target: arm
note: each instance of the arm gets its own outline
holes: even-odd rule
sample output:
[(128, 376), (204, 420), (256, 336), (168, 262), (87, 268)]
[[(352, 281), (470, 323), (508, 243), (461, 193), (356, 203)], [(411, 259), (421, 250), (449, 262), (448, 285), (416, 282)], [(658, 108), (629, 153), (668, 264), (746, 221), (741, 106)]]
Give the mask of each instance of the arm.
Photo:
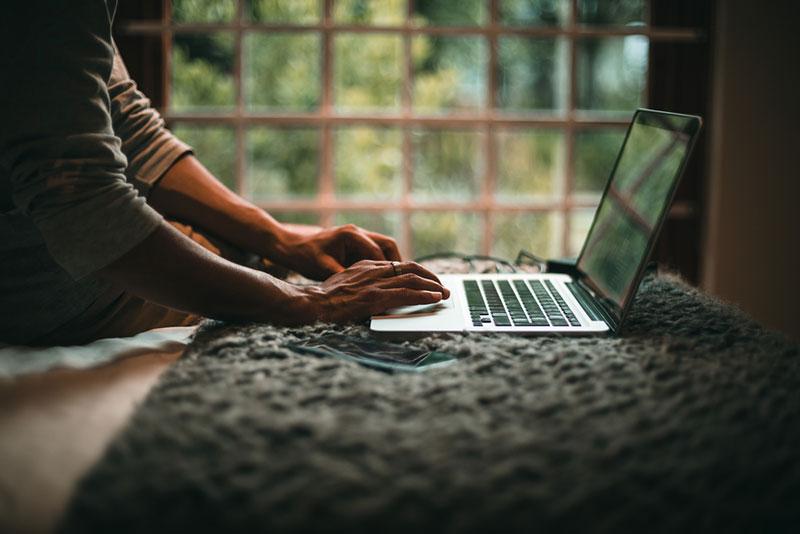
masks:
[(0, 168), (8, 171), (8, 183), (15, 207), (33, 220), (53, 257), (74, 279), (95, 273), (154, 302), (208, 316), (229, 319), (273, 320), (283, 323), (312, 322), (319, 319), (341, 321), (360, 318), (390, 306), (438, 301), (446, 292), (431, 274), (420, 270), (418, 275), (386, 278), (391, 268), (387, 263), (362, 264), (316, 288), (300, 288), (220, 259), (171, 228), (125, 180), (126, 160), (112, 126), (107, 85), (113, 61), (113, 48), (105, 36), (110, 35), (110, 17), (107, 5), (99, 0), (65, 4), (57, 1), (29, 0), (6, 12), (8, 31), (0, 32), (0, 45), (9, 53), (0, 55), (0, 66), (16, 83), (0, 84)]
[[(393, 266), (386, 262), (362, 261), (349, 269), (330, 278), (320, 286), (295, 286), (263, 273), (234, 264), (207, 251), (167, 224), (163, 222), (152, 234), (118, 260), (100, 270), (99, 274), (135, 294), (169, 307), (225, 320), (263, 321), (287, 325), (311, 323), (318, 320), (340, 322), (364, 318), (396, 306), (433, 303), (448, 297), (449, 293), (432, 273), (411, 262), (401, 264), (405, 275), (393, 276)], [(152, 258), (170, 258), (166, 261), (154, 262)]]
[(362, 259), (385, 260), (401, 260), (394, 239), (350, 225), (324, 230), (313, 227), (282, 224), (255, 206), (234, 194), (223, 185), (189, 153), (190, 149), (167, 130), (161, 117), (131, 79), (119, 54), (116, 50), (109, 86), (114, 131), (122, 140), (122, 149), (129, 163), (125, 176), (144, 194), (149, 196), (149, 203), (159, 212), (169, 217), (191, 223), (247, 251), (272, 260), (312, 278), (323, 279)]
[(168, 217), (190, 222), (243, 249), (269, 259), (314, 279), (324, 279), (363, 259), (400, 261), (400, 255), (395, 241), (391, 238), (350, 225), (326, 229), (305, 228), (281, 224), (264, 211), (230, 191), (220, 182), (193, 156), (187, 155), (176, 162), (150, 191), (149, 203), (158, 211)]

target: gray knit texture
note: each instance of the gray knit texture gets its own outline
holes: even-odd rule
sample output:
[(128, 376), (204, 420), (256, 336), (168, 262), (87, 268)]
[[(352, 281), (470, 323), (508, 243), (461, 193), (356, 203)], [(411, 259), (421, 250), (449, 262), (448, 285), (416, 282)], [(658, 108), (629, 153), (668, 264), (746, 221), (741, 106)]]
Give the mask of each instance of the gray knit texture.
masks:
[(776, 532), (800, 530), (800, 346), (765, 330), (736, 310), (703, 295), (670, 276), (645, 279), (621, 337), (583, 337), (440, 334), (414, 343), (459, 356), (458, 364), (420, 374), (389, 374), (342, 361), (292, 353), (285, 343), (336, 331), (368, 337), (366, 326), (336, 327), (325, 325), (286, 329), (263, 325), (206, 324), (183, 356), (162, 378), (100, 461), (81, 482), (61, 527), (64, 532), (494, 532), (679, 532), (683, 531)]

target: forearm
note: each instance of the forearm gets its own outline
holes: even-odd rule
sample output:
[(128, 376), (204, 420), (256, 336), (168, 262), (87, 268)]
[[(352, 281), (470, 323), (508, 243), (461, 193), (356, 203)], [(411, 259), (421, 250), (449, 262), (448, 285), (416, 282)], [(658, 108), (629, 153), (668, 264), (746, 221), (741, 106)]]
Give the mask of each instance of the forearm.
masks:
[(118, 260), (101, 270), (99, 274), (132, 293), (165, 306), (209, 317), (227, 320), (248, 320), (290, 324), (313, 322), (316, 318), (308, 305), (307, 295), (304, 290), (263, 273), (234, 264), (207, 251), (165, 223), (143, 241)]
[(232, 192), (221, 183), (193, 156), (186, 156), (177, 161), (165, 174), (151, 192), (148, 200), (149, 204), (166, 217), (183, 221), (193, 224), (247, 251), (263, 256), (273, 256), (281, 246), (285, 231), (281, 224), (265, 212)]

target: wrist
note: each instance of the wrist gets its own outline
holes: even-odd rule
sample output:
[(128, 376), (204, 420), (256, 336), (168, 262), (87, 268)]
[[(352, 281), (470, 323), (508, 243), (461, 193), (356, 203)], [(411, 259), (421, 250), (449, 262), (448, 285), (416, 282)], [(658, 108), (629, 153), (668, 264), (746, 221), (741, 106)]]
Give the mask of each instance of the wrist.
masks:
[(273, 279), (271, 286), (278, 290), (279, 295), (275, 295), (274, 290), (270, 296), (262, 301), (267, 305), (262, 307), (261, 312), (256, 320), (289, 326), (315, 323), (318, 320), (323, 320), (326, 315), (324, 293), (318, 286), (299, 286), (280, 280)]
[(267, 257), (280, 263), (288, 257), (290, 249), (292, 248), (295, 237), (287, 227), (259, 208), (252, 206), (253, 213), (252, 217), (258, 221), (258, 245), (254, 251), (262, 257)]

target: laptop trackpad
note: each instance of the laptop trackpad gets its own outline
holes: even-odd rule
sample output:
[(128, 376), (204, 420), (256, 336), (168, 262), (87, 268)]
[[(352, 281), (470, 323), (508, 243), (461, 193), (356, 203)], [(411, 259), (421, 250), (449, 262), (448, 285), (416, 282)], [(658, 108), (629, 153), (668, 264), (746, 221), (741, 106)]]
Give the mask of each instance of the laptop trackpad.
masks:
[(455, 295), (449, 299), (435, 304), (408, 306), (387, 310), (383, 315), (372, 317), (371, 326), (372, 331), (397, 332), (421, 332), (444, 331), (458, 331), (463, 330), (465, 322), (461, 317)]
[(448, 306), (450, 299), (438, 303), (406, 306), (389, 309), (382, 313), (381, 316), (409, 316), (430, 315), (452, 306), (453, 305)]

